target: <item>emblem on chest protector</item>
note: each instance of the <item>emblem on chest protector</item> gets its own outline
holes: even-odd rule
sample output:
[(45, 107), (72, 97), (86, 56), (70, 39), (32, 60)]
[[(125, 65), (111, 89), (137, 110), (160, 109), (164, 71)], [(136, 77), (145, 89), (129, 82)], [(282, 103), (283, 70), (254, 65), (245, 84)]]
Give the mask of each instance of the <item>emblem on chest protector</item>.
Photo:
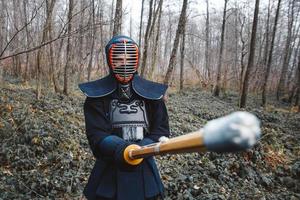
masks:
[(110, 108), (110, 118), (112, 125), (113, 128), (122, 128), (123, 135), (123, 139), (126, 140), (132, 141), (139, 140), (143, 139), (144, 134), (144, 130), (148, 131), (148, 122), (145, 104), (144, 101), (140, 100), (134, 100), (128, 103), (122, 103), (117, 100), (117, 99), (115, 99), (111, 101)]

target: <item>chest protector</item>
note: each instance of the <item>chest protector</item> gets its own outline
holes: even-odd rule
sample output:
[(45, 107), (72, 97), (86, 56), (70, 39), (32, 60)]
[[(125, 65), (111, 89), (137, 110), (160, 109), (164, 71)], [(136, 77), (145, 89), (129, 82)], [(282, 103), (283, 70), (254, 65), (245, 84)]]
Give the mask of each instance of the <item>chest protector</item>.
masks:
[(117, 99), (113, 99), (110, 104), (110, 119), (113, 128), (122, 128), (123, 139), (129, 141), (133, 141), (142, 140), (144, 137), (144, 133), (148, 132), (149, 125), (147, 115), (145, 104), (146, 103), (142, 100), (134, 100), (128, 103), (121, 102)]

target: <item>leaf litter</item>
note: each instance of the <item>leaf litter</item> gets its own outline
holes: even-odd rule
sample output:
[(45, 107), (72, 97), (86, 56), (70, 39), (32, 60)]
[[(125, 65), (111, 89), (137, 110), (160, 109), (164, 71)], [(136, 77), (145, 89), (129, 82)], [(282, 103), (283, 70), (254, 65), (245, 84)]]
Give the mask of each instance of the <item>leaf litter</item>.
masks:
[[(46, 94), (41, 100), (36, 100), (32, 89), (19, 89), (15, 87), (2, 87), (0, 95), (0, 135), (1, 139), (0, 158), (0, 199), (80, 199), (89, 175), (95, 161), (91, 153), (85, 134), (83, 111), (84, 96), (78, 93), (68, 97), (51, 93)], [(255, 114), (261, 119), (263, 133), (261, 139), (254, 149), (235, 154), (197, 153), (174, 155), (168, 155), (156, 158), (166, 190), (166, 200), (195, 199), (300, 199), (300, 113), (289, 112), (285, 109), (276, 109), (278, 106), (267, 109), (260, 108), (257, 98), (251, 97), (248, 101), (249, 106), (246, 110)], [(170, 94), (167, 104), (169, 115), (171, 131), (173, 137), (199, 129), (208, 121), (237, 110), (238, 95), (234, 93), (229, 94), (223, 98), (215, 98), (208, 92), (197, 89), (190, 89), (182, 93)]]

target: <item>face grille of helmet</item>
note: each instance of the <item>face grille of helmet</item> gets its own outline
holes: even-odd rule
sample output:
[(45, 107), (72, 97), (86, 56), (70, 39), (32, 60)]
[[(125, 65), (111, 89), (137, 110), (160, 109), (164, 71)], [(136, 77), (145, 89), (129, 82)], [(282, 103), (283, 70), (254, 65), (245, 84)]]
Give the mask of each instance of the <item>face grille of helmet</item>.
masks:
[(126, 41), (122, 42), (113, 44), (110, 50), (109, 57), (110, 62), (113, 73), (124, 79), (126, 79), (131, 78), (134, 73), (136, 73), (137, 69), (138, 61), (138, 49), (136, 45), (131, 43), (127, 43)]

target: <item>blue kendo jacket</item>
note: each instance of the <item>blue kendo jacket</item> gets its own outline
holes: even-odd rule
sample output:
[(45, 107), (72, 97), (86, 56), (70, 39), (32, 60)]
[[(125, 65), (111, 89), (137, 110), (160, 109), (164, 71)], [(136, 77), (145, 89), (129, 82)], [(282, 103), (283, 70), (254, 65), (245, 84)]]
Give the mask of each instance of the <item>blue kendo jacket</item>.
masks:
[[(84, 111), (86, 126), (86, 133), (92, 152), (96, 159), (94, 167), (91, 173), (87, 184), (84, 190), (84, 195), (90, 200), (102, 199), (129, 200), (138, 200), (151, 199), (158, 196), (163, 196), (164, 189), (160, 177), (158, 170), (153, 157), (149, 157), (143, 160), (143, 162), (137, 166), (124, 166), (114, 162), (114, 158), (111, 156), (104, 155), (104, 151), (110, 151), (105, 146), (100, 148), (99, 144), (109, 136), (114, 135), (118, 137), (122, 137), (121, 129), (113, 129), (109, 117), (109, 105), (111, 100), (117, 98), (117, 84), (112, 76), (110, 75), (105, 78), (79, 85), (80, 89), (84, 92), (87, 97), (84, 106)], [(144, 100), (146, 107), (149, 124), (149, 132), (144, 137), (144, 139), (136, 143), (141, 146), (157, 142), (160, 137), (164, 136), (169, 137), (169, 127), (167, 110), (164, 102), (162, 98), (167, 88), (166, 86), (143, 79), (136, 74), (132, 82), (133, 95), (131, 99), (137, 99)]]

